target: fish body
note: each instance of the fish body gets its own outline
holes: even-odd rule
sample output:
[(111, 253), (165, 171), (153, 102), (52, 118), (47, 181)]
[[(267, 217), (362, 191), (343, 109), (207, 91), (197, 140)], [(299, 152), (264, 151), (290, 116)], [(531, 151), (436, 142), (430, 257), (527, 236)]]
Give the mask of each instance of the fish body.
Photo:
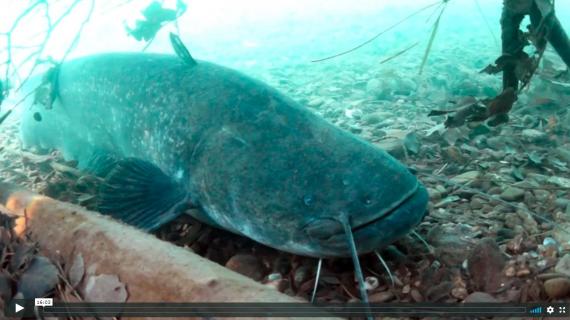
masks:
[[(271, 247), (297, 254), (318, 257), (342, 257), (351, 255), (342, 220), (350, 223), (358, 253), (370, 252), (394, 241), (406, 234), (421, 221), (426, 211), (428, 197), (425, 189), (406, 167), (382, 150), (358, 137), (335, 126), (269, 86), (234, 70), (203, 61), (190, 64), (175, 56), (139, 53), (119, 53), (90, 56), (64, 62), (57, 72), (57, 92), (51, 110), (37, 103), (27, 107), (22, 119), (21, 134), (25, 146), (60, 150), (66, 159), (78, 160), (79, 169), (95, 172), (107, 177), (108, 188), (103, 190), (104, 212), (145, 230), (153, 230), (180, 215), (180, 204), (189, 203), (202, 208), (196, 218), (204, 222), (250, 238)], [(40, 112), (42, 121), (34, 120), (35, 112)]]

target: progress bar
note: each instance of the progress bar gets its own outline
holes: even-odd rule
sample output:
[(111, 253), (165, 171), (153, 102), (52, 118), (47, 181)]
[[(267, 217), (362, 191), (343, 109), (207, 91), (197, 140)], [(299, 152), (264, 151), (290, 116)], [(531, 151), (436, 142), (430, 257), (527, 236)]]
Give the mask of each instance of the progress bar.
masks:
[(320, 304), (298, 303), (67, 303), (54, 301), (51, 305), (35, 306), (33, 300), (13, 300), (7, 310), (7, 316), (18, 316), (22, 317), (38, 315), (42, 317), (343, 317), (386, 316), (397, 317), (401, 316), (428, 317), (489, 317), (493, 316), (518, 317), (557, 317), (566, 316), (567, 309), (570, 313), (570, 304), (477, 304), (435, 304), (431, 303), (381, 304)]

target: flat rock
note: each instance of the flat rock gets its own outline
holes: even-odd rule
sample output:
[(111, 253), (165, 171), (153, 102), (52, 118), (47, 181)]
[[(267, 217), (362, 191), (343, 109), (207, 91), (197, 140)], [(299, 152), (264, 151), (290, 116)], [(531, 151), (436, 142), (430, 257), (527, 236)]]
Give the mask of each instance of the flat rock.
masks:
[(385, 291), (383, 292), (375, 293), (369, 296), (369, 302), (376, 303), (380, 303), (387, 302), (393, 299), (394, 299), (395, 295), (390, 291)]
[(500, 198), (507, 201), (516, 201), (520, 200), (524, 198), (525, 191), (522, 189), (514, 187), (508, 187), (500, 194)]
[(531, 142), (540, 142), (544, 141), (548, 139), (548, 135), (545, 132), (534, 129), (524, 129), (522, 132), (522, 136), (526, 141)]
[(228, 260), (225, 266), (230, 269), (241, 274), (258, 281), (262, 279), (264, 274), (263, 270), (263, 266), (260, 260), (256, 256), (248, 254), (236, 254)]
[(569, 276), (570, 276), (570, 254), (566, 254), (561, 258), (559, 260), (555, 267), (555, 271), (559, 273), (565, 274)]
[(562, 160), (570, 164), (570, 144), (567, 144), (563, 146), (557, 148), (557, 154), (561, 159)]
[(545, 291), (550, 298), (555, 299), (559, 299), (567, 297), (570, 293), (570, 279), (564, 278), (556, 278), (545, 281), (544, 286)]
[(404, 150), (403, 141), (402, 139), (394, 138), (389, 138), (376, 142), (375, 144), (379, 147), (387, 152), (396, 158), (402, 158), (405, 154)]
[(471, 251), (468, 258), (468, 270), (475, 289), (487, 292), (493, 292), (500, 288), (502, 280), (502, 271), (506, 263), (506, 258), (493, 238), (485, 238), (478, 243)]
[(558, 186), (564, 188), (570, 188), (570, 179), (568, 178), (556, 176), (555, 176), (548, 178), (547, 182)]
[(466, 297), (463, 301), (465, 303), (495, 303), (499, 301), (491, 295), (487, 293), (483, 292), (473, 292), (473, 293)]
[(453, 267), (459, 266), (467, 257), (469, 253), (469, 249), (474, 247), (476, 243), (472, 238), (471, 234), (473, 233), (472, 229), (468, 226), (463, 224), (448, 224), (434, 226), (428, 233), (427, 238), (428, 242), (434, 246), (436, 255), (438, 259), (448, 266)]
[(364, 115), (362, 119), (365, 124), (370, 125), (374, 125), (379, 123), (387, 119), (391, 119), (394, 115), (388, 112), (379, 111), (368, 114)]
[(451, 181), (459, 183), (466, 183), (471, 182), (475, 180), (479, 177), (480, 173), (479, 171), (469, 171), (464, 173), (463, 173), (451, 178)]

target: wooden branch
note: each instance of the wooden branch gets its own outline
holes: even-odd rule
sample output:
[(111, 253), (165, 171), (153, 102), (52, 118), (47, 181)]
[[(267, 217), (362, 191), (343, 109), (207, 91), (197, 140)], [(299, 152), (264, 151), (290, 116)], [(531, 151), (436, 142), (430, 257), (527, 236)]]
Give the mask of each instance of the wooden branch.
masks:
[(87, 270), (94, 270), (94, 274), (106, 274), (117, 275), (121, 282), (125, 284), (128, 291), (128, 302), (303, 302), (299, 299), (282, 294), (273, 288), (261, 284), (195, 254), (188, 250), (160, 240), (155, 237), (95, 212), (90, 212), (78, 206), (65, 203), (17, 189), (9, 185), (0, 183), (0, 203), (19, 216), (15, 228), (18, 235), (26, 234), (39, 243), (41, 249), (45, 255), (55, 260), (70, 263), (75, 255), (81, 254)]

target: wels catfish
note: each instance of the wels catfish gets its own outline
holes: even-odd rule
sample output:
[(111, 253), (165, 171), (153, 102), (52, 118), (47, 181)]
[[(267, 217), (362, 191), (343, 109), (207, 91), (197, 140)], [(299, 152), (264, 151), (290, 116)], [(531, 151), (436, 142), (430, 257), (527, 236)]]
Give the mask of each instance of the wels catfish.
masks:
[[(101, 191), (101, 211), (144, 230), (154, 230), (182, 214), (181, 207), (189, 203), (200, 208), (195, 218), (211, 225), (245, 236), (268, 246), (292, 253), (320, 258), (333, 257), (352, 257), (359, 270), (357, 255), (370, 252), (387, 245), (410, 232), (425, 216), (428, 199), (426, 189), (407, 168), (383, 150), (356, 136), (335, 126), (271, 87), (236, 71), (211, 63), (195, 60), (174, 37), (177, 56), (143, 53), (115, 53), (94, 55), (63, 62), (50, 77), (51, 88), (56, 91), (48, 109), (36, 99), (24, 112), (21, 131), (25, 146), (59, 149), (66, 159), (77, 159), (79, 168), (105, 177), (106, 182)], [(33, 118), (36, 112), (41, 113), (41, 122)]]

